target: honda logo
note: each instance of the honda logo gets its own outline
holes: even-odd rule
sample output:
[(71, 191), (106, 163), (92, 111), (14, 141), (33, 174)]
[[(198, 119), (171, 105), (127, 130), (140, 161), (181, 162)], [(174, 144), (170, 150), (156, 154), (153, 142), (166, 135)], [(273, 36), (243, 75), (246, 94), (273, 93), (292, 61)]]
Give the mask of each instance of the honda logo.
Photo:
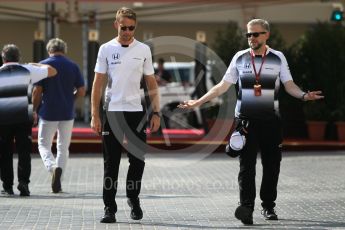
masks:
[(120, 58), (120, 54), (118, 53), (114, 53), (116, 54), (112, 54), (112, 58), (115, 60), (119, 59)]

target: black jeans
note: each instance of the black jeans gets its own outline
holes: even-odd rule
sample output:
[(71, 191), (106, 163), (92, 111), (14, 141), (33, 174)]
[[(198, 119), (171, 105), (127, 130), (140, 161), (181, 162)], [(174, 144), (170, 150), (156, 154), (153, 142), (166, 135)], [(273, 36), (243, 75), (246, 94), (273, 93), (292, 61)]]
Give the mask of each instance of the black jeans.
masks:
[(240, 196), (240, 201), (241, 205), (248, 206), (253, 208), (255, 200), (256, 194), (255, 182), (257, 153), (260, 149), (263, 172), (260, 193), (263, 208), (275, 208), (275, 201), (277, 197), (277, 187), (280, 169), (280, 163), (282, 158), (281, 147), (282, 139), (281, 122), (279, 117), (269, 120), (249, 120), (248, 134), (246, 144), (239, 157), (240, 163), (240, 171), (238, 177)]
[(32, 123), (22, 123), (21, 124), (5, 125), (0, 125), (0, 153), (1, 179), (3, 183), (3, 187), (6, 189), (13, 186), (14, 179), (13, 164), (14, 142), (15, 140), (15, 146), (18, 153), (18, 165), (17, 170), (19, 183), (28, 183), (30, 182), (29, 178), (31, 173), (31, 161), (32, 141), (31, 137), (32, 133)]
[[(146, 151), (146, 126), (147, 124), (145, 112), (108, 112), (103, 116), (102, 129), (103, 152), (104, 162), (103, 198), (104, 205), (114, 212), (117, 212), (117, 207), (115, 199), (117, 191), (117, 186), (119, 167), (121, 158), (121, 154), (124, 147), (127, 151), (127, 155), (129, 159), (129, 166), (126, 181), (126, 194), (128, 198), (138, 198), (141, 188), (141, 182), (145, 165), (144, 158)], [(123, 145), (124, 136), (126, 135), (127, 145)]]

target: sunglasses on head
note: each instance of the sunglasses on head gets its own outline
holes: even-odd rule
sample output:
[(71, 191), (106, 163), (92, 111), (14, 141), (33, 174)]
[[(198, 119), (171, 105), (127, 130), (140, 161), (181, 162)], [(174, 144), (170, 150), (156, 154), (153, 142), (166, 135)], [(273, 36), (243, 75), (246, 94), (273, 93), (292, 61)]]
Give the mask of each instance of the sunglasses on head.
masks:
[(247, 33), (244, 35), (248, 38), (250, 38), (252, 36), (256, 38), (259, 37), (260, 34), (266, 34), (266, 32), (253, 32), (251, 33)]
[(122, 26), (119, 28), (123, 31), (126, 31), (128, 28), (129, 31), (133, 31), (135, 28), (135, 26)]

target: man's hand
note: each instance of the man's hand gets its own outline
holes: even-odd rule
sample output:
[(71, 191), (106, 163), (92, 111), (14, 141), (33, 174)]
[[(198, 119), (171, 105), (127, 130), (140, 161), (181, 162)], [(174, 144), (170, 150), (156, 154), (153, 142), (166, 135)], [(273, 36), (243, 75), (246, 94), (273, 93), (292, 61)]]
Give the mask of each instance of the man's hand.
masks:
[(103, 92), (103, 89), (107, 79), (106, 74), (98, 73), (96, 71), (94, 78), (91, 95), (91, 121), (90, 125), (92, 129), (97, 135), (101, 135), (101, 128), (102, 130), (99, 110), (100, 106), (101, 96)]
[(157, 132), (160, 126), (160, 116), (154, 115), (153, 114), (150, 122), (150, 128), (151, 132)]
[(198, 106), (198, 100), (189, 100), (187, 101), (182, 102), (176, 107), (180, 108), (185, 109), (190, 109), (194, 108)]
[(309, 91), (304, 95), (303, 100), (305, 101), (316, 100), (323, 99), (324, 97), (322, 94), (321, 96), (322, 92), (323, 91)]
[(98, 135), (102, 134), (101, 133), (101, 122), (99, 116), (92, 116), (90, 125), (93, 131)]

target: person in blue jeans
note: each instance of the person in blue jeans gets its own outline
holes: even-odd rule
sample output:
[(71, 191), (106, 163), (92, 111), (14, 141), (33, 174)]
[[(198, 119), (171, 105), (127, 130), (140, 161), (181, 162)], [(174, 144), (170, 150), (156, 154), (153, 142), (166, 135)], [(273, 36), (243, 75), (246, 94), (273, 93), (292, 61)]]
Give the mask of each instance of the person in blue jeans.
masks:
[[(36, 83), (32, 94), (34, 109), (37, 111), (39, 119), (38, 126), (38, 148), (45, 167), (52, 175), (52, 181), (51, 185), (53, 193), (58, 193), (62, 191), (61, 184), (61, 177), (66, 167), (69, 154), (69, 147), (71, 139), (73, 125), (75, 116), (74, 107), (75, 97), (83, 97), (85, 94), (84, 80), (78, 65), (66, 57), (67, 49), (67, 44), (62, 40), (58, 38), (53, 38), (48, 42), (46, 47), (49, 57), (41, 62), (52, 66), (58, 70), (57, 78), (53, 79), (45, 79)], [(53, 139), (57, 131), (57, 156), (55, 158), (51, 150)]]

